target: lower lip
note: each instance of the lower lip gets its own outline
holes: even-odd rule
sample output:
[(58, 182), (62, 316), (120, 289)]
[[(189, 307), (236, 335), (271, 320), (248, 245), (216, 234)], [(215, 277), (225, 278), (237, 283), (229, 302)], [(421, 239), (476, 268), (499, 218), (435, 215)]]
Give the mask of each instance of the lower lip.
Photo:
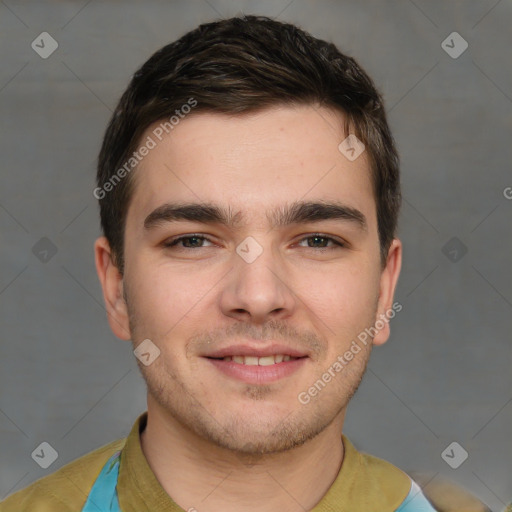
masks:
[(246, 365), (220, 359), (207, 358), (205, 359), (226, 375), (237, 379), (243, 382), (251, 384), (265, 384), (277, 381), (292, 374), (297, 371), (306, 363), (307, 357), (303, 357), (292, 360), (266, 366), (254, 365)]

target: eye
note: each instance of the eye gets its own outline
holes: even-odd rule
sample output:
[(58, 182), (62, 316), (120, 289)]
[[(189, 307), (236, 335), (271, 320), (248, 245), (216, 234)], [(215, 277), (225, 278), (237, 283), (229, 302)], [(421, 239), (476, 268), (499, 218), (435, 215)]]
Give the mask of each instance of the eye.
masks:
[(174, 247), (188, 249), (192, 249), (206, 247), (201, 243), (205, 241), (211, 242), (208, 238), (198, 234), (191, 234), (182, 236), (166, 241), (162, 245), (167, 248)]
[[(345, 246), (345, 244), (337, 240), (332, 237), (319, 233), (315, 233), (301, 239), (300, 243), (307, 241), (312, 240), (312, 244), (308, 243), (307, 248), (328, 250), (340, 248)], [(326, 246), (330, 241), (334, 246), (331, 245), (330, 247)]]
[[(213, 245), (213, 242), (209, 238), (199, 234), (186, 234), (166, 241), (162, 243), (163, 248), (190, 249), (196, 249), (205, 248)], [(313, 233), (301, 239), (297, 245), (300, 245), (307, 241), (307, 246), (302, 245), (302, 247), (309, 249), (317, 249), (321, 251), (337, 249), (345, 247), (344, 243), (332, 237), (319, 233)], [(206, 241), (209, 245), (204, 245)]]

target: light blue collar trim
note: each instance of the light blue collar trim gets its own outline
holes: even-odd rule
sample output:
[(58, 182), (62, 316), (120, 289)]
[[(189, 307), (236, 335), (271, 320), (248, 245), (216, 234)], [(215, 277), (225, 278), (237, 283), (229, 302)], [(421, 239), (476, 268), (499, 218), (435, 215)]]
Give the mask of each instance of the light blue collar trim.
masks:
[(437, 512), (428, 501), (423, 494), (419, 486), (413, 481), (411, 481), (411, 487), (410, 491), (408, 495), (399, 507), (395, 512)]
[(112, 455), (102, 469), (99, 475), (95, 481), (84, 506), (81, 512), (122, 512), (119, 505), (116, 486), (119, 472), (120, 457), (121, 450)]

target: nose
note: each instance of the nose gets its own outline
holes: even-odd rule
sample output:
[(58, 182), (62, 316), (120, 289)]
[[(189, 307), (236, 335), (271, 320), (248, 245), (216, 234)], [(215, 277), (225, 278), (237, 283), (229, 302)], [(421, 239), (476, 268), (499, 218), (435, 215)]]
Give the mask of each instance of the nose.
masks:
[(298, 301), (289, 282), (289, 276), (286, 272), (286, 268), (280, 257), (270, 248), (265, 248), (255, 260), (250, 262), (242, 257), (237, 253), (233, 253), (233, 268), (225, 277), (226, 281), (221, 294), (220, 303), (223, 314), (241, 321), (249, 322), (255, 324), (263, 324), (271, 320), (282, 320), (292, 315)]

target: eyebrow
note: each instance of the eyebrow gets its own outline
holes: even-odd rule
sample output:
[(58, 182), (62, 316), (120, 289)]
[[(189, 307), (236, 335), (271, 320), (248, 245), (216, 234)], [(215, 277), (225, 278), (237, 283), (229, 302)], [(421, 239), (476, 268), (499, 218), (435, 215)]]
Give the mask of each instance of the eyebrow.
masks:
[[(328, 220), (341, 220), (353, 223), (361, 230), (367, 231), (368, 227), (365, 215), (357, 209), (338, 202), (324, 201), (297, 201), (290, 204), (276, 208), (267, 214), (267, 218), (272, 228), (304, 223), (317, 222)], [(233, 228), (237, 228), (243, 226), (244, 218), (242, 212), (233, 213), (232, 208), (209, 203), (165, 203), (151, 212), (144, 220), (144, 229), (150, 230), (164, 223), (187, 221), (208, 224), (219, 224)]]

